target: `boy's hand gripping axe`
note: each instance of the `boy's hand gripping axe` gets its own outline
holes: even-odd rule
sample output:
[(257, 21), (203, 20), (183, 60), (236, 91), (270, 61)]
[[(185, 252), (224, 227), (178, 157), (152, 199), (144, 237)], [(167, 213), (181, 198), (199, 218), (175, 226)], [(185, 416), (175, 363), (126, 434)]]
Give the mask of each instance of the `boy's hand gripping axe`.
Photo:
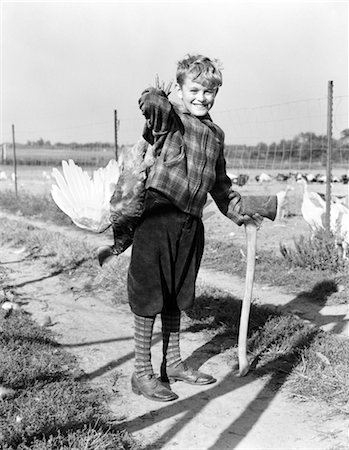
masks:
[[(253, 223), (247, 223), (245, 226), (247, 245), (247, 259), (246, 270), (245, 287), (240, 318), (238, 345), (239, 375), (244, 376), (248, 373), (250, 366), (247, 357), (247, 339), (249, 318), (255, 270), (256, 247), (257, 237), (257, 226)], [(241, 209), (242, 213), (251, 216), (257, 213), (261, 216), (273, 220), (276, 218), (277, 200), (276, 196), (247, 196), (242, 198), (242, 205)]]

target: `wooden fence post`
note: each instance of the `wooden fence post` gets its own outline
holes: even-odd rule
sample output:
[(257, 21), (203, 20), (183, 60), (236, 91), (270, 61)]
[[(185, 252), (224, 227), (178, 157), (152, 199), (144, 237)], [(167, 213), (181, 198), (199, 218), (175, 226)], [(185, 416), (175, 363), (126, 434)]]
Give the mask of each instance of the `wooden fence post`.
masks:
[(325, 225), (326, 231), (329, 235), (331, 229), (330, 225), (331, 211), (331, 192), (332, 170), (332, 110), (333, 88), (333, 81), (328, 81), (328, 98), (327, 121), (327, 156), (326, 179), (326, 204)]
[(16, 197), (18, 196), (17, 181), (17, 168), (16, 153), (15, 134), (15, 128), (13, 124), (12, 125), (12, 133), (13, 147), (14, 165), (14, 175), (15, 189), (15, 193)]
[(118, 125), (117, 110), (114, 110), (114, 125), (115, 143), (115, 158), (117, 162), (118, 160)]

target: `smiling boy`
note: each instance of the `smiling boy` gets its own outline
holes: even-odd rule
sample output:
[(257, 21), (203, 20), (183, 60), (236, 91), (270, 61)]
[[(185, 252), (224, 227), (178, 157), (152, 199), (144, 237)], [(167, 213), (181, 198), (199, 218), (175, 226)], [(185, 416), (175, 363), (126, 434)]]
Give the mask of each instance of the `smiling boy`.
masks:
[[(175, 88), (181, 104), (170, 103), (166, 92), (158, 87), (151, 87), (143, 92), (139, 101), (140, 108), (146, 120), (143, 136), (153, 146), (156, 158), (147, 179), (146, 188), (145, 212), (141, 222), (135, 231), (128, 275), (128, 296), (131, 309), (134, 314), (135, 332), (135, 368), (131, 382), (133, 392), (158, 401), (170, 401), (179, 398), (164, 382), (171, 380), (200, 385), (210, 384), (216, 381), (212, 376), (190, 368), (180, 358), (180, 321), (181, 311), (191, 307), (195, 297), (195, 283), (204, 248), (204, 230), (201, 218), (208, 192), (212, 196), (221, 212), (239, 225), (252, 220), (258, 225), (262, 218), (258, 215), (248, 216), (240, 214), (241, 200), (240, 194), (233, 190), (231, 180), (227, 175), (224, 154), (224, 133), (212, 120), (209, 114), (223, 80), (218, 61), (199, 55), (189, 55), (178, 63)], [(155, 376), (151, 361), (151, 344), (154, 322), (157, 314), (161, 314), (163, 341), (163, 359), (161, 367), (161, 381)]]

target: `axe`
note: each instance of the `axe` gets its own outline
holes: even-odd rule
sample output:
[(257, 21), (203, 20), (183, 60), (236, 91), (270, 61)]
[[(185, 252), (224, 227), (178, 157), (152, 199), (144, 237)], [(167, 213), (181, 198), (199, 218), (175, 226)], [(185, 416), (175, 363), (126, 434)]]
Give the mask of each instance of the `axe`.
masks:
[[(257, 226), (253, 223), (246, 223), (245, 229), (247, 244), (247, 259), (246, 270), (245, 287), (240, 318), (238, 345), (239, 375), (244, 376), (248, 373), (250, 366), (247, 357), (247, 342), (248, 326), (249, 320), (255, 269), (256, 246), (257, 240)], [(277, 196), (247, 196), (241, 198), (242, 204), (240, 213), (251, 216), (257, 213), (261, 216), (274, 221), (276, 216), (277, 206)]]

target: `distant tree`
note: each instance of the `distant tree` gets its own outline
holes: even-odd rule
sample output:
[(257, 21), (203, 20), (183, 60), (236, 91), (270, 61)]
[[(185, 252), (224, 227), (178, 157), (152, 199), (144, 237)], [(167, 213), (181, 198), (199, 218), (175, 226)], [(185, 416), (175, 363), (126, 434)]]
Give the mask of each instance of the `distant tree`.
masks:
[(259, 148), (263, 150), (267, 150), (268, 145), (267, 144), (263, 142), (259, 142), (257, 145), (257, 148)]
[(268, 154), (268, 145), (264, 142), (259, 142), (256, 147), (257, 147), (257, 155), (262, 159), (266, 158)]
[(349, 137), (349, 128), (342, 130), (340, 134), (340, 138), (343, 139), (348, 139)]

